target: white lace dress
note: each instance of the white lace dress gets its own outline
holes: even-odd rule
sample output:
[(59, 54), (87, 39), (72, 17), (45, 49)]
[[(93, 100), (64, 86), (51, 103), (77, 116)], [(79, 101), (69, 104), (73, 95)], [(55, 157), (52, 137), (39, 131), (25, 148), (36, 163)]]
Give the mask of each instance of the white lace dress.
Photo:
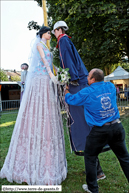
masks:
[[(39, 58), (39, 63), (33, 70), (32, 75), (32, 79), (27, 80), (26, 86), (21, 105), (19, 111), (14, 129), (11, 140), (8, 152), (3, 166), (0, 172), (0, 178), (6, 178), (10, 182), (14, 181), (18, 183), (26, 182), (30, 185), (56, 185), (60, 184), (66, 178), (67, 174), (67, 163), (65, 153), (64, 135), (59, 103), (55, 95), (54, 87), (47, 72), (45, 65), (41, 61), (39, 54), (37, 50), (37, 54)], [(43, 49), (48, 63), (52, 70), (52, 63), (51, 54), (47, 48), (42, 44)]]

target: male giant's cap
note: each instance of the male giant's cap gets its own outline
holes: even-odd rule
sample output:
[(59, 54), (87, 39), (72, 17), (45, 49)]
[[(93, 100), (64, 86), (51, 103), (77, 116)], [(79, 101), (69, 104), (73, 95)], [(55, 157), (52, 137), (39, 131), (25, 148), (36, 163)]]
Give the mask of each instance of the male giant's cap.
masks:
[(68, 30), (68, 26), (67, 26), (66, 22), (63, 21), (59, 21), (55, 23), (53, 28), (52, 33), (55, 34), (54, 30), (60, 27), (62, 27), (66, 32)]

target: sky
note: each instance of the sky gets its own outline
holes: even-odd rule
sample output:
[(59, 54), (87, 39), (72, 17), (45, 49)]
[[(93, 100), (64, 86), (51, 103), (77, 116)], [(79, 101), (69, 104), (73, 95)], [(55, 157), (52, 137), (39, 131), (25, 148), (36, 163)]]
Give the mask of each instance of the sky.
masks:
[(29, 64), (28, 59), (30, 51), (30, 47), (31, 41), (35, 38), (37, 30), (30, 30), (27, 28), (29, 21), (36, 21), (41, 27), (43, 24), (43, 12), (42, 8), (38, 6), (36, 1), (30, 0), (0, 0), (1, 8), (1, 68), (5, 70), (13, 70), (20, 71), (21, 69), (20, 67), (22, 63), (26, 63)]

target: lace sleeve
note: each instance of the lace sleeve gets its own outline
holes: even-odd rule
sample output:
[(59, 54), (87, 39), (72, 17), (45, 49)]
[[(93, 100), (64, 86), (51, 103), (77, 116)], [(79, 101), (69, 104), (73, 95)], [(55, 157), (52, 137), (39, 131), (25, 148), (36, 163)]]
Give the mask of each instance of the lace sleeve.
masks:
[(51, 69), (49, 65), (49, 64), (46, 59), (45, 56), (40, 58), (42, 59), (42, 60), (46, 68), (48, 73), (52, 72), (51, 71)]
[(51, 71), (51, 69), (48, 62), (45, 57), (45, 55), (43, 49), (40, 42), (39, 44), (38, 42), (37, 47), (37, 48), (41, 57), (41, 59), (44, 64), (46, 68), (48, 73), (52, 72)]

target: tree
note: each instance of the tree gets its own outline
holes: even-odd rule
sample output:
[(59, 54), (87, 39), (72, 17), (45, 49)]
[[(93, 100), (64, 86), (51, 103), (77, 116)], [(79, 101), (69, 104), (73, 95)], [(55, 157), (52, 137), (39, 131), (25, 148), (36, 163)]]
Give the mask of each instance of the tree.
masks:
[(21, 81), (21, 76), (20, 78), (17, 74), (16, 76), (11, 76), (11, 81), (17, 81), (15, 82), (20, 81)]
[(42, 27), (36, 23), (38, 22), (34, 22), (33, 20), (28, 23), (28, 27), (26, 27), (30, 29), (28, 30), (36, 29), (34, 30), (38, 30)]
[(122, 63), (121, 66), (122, 67), (127, 71), (129, 72), (129, 63)]
[[(47, 0), (48, 13), (49, 19), (49, 26), (52, 28), (55, 22), (59, 20), (63, 20), (67, 22), (69, 28), (68, 35), (72, 36), (72, 40), (76, 47), (80, 55), (88, 70), (93, 69), (91, 68), (97, 67), (103, 69), (109, 75), (112, 65), (117, 64), (122, 61), (125, 56), (129, 56), (129, 22), (128, 18), (129, 10), (129, 1), (115, 0), (110, 1), (106, 0), (100, 1), (96, 0), (92, 1), (93, 0)], [(39, 6), (42, 6), (42, 0), (34, 0), (37, 1)], [(55, 51), (54, 49), (54, 53), (58, 53)], [(53, 37), (54, 41), (56, 39)]]
[(5, 71), (4, 73), (4, 70), (0, 69), (0, 81), (8, 81), (8, 77)]

